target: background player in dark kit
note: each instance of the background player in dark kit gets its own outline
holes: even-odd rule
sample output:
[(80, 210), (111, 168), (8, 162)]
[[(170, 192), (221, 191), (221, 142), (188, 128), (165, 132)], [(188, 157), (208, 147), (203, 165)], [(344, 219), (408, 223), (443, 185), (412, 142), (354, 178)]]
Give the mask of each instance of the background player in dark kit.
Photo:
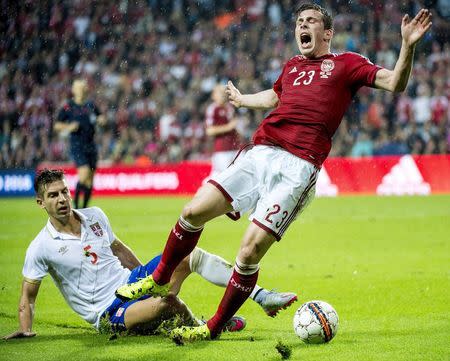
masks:
[(87, 100), (88, 92), (88, 86), (86, 81), (82, 79), (78, 79), (73, 82), (72, 89), (73, 98), (63, 105), (58, 114), (54, 127), (54, 130), (70, 136), (70, 154), (77, 168), (78, 180), (75, 191), (74, 204), (75, 208), (79, 208), (80, 195), (83, 194), (83, 203), (82, 207), (86, 208), (92, 193), (94, 175), (97, 165), (97, 148), (95, 142), (95, 136), (96, 124), (104, 125), (106, 121), (105, 117), (93, 102)]

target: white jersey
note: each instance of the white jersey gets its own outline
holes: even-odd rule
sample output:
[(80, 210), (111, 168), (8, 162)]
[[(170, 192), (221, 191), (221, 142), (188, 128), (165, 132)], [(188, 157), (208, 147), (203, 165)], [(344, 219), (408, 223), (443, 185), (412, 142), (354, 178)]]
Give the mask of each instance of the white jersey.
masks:
[(111, 228), (108, 218), (100, 208), (94, 207), (73, 211), (81, 218), (81, 238), (71, 235), (57, 232), (49, 220), (46, 225), (28, 247), (23, 270), (23, 276), (30, 281), (41, 281), (48, 272), (68, 304), (73, 310), (89, 323), (96, 325), (102, 313), (115, 299), (115, 290), (120, 286), (126, 283), (131, 271), (123, 267), (118, 259), (112, 252), (110, 246), (116, 238)]

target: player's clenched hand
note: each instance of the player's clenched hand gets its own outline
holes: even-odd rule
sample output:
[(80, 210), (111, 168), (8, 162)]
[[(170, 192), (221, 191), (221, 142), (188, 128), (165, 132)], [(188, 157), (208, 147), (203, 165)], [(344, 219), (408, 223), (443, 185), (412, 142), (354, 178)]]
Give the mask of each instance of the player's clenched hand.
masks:
[(228, 96), (229, 101), (236, 107), (238, 108), (242, 106), (242, 95), (239, 90), (235, 87), (231, 81), (228, 81), (226, 88), (226, 92)]
[(17, 331), (9, 335), (2, 337), (2, 339), (7, 340), (17, 338), (25, 338), (37, 336), (35, 332), (21, 331)]
[(405, 15), (402, 20), (401, 33), (403, 40), (407, 45), (412, 46), (416, 44), (430, 28), (432, 24), (431, 19), (431, 13), (426, 9), (421, 9), (415, 17), (411, 20), (408, 15)]

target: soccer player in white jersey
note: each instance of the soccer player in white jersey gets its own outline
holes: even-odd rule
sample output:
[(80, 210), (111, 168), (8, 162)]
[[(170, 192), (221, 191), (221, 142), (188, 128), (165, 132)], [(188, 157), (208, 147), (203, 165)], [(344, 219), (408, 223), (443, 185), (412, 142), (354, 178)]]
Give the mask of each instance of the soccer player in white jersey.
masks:
[(334, 32), (331, 15), (318, 4), (301, 4), (296, 12), (295, 39), (300, 53), (287, 61), (274, 87), (255, 94), (241, 94), (230, 81), (227, 88), (231, 103), (236, 106), (257, 109), (274, 109), (262, 120), (253, 137), (254, 147), (237, 158), (235, 162), (218, 176), (210, 180), (183, 209), (181, 216), (169, 235), (160, 263), (151, 276), (136, 283), (118, 288), (117, 293), (121, 298), (131, 299), (146, 292), (156, 295), (166, 295), (171, 275), (181, 260), (195, 248), (205, 224), (212, 219), (229, 212), (250, 212), (250, 223), (244, 235), (237, 255), (233, 274), (215, 314), (204, 325), (190, 328), (182, 327), (174, 330), (171, 336), (188, 340), (209, 340), (218, 337), (224, 324), (232, 317), (251, 293), (258, 277), (259, 263), (271, 246), (282, 237), (289, 226), (313, 198), (318, 173), (331, 148), (332, 138), (354, 94), (364, 85), (393, 92), (403, 91), (406, 87), (411, 70), (416, 44), (431, 27), (431, 13), (423, 8), (412, 20), (407, 14), (403, 17), (401, 25), (402, 42), (399, 56), (393, 71), (374, 65), (364, 56), (349, 52), (334, 55), (330, 50)]
[[(54, 170), (44, 170), (35, 179), (36, 200), (39, 206), (47, 212), (49, 219), (46, 225), (32, 242), (27, 250), (23, 272), (22, 292), (19, 304), (19, 330), (4, 337), (5, 339), (35, 336), (32, 327), (35, 304), (41, 281), (48, 272), (69, 306), (86, 321), (98, 328), (102, 316), (109, 321), (113, 330), (120, 331), (128, 329), (145, 331), (154, 330), (162, 320), (178, 315), (189, 325), (197, 322), (188, 308), (180, 299), (176, 297), (184, 280), (191, 272), (195, 272), (207, 280), (217, 285), (225, 287), (231, 275), (232, 266), (224, 260), (197, 247), (178, 267), (171, 280), (171, 294), (165, 298), (145, 296), (131, 302), (124, 302), (114, 296), (114, 292), (116, 288), (128, 282), (133, 282), (152, 273), (161, 256), (157, 256), (143, 266), (132, 250), (119, 240), (112, 230), (108, 219), (100, 208), (95, 207), (78, 210), (72, 209), (70, 193), (62, 171)], [(259, 288), (252, 297), (268, 315), (273, 316), (281, 309), (289, 306), (297, 297), (292, 293), (278, 293)], [(245, 319), (236, 316), (226, 326), (228, 331), (237, 331), (245, 327)]]

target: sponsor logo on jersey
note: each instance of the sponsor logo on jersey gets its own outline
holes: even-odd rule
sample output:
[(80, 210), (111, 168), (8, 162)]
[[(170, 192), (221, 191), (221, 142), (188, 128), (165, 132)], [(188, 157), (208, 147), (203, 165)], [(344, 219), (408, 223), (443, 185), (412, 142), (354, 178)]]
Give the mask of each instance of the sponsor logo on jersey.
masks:
[(331, 71), (335, 68), (335, 64), (333, 60), (329, 59), (324, 59), (321, 65), (321, 69), (320, 76), (322, 78), (328, 78), (330, 75), (331, 77)]
[(90, 226), (91, 229), (96, 236), (101, 237), (103, 236), (103, 231), (101, 227), (97, 221), (96, 223), (95, 223), (91, 225)]
[(382, 182), (377, 188), (376, 193), (380, 195), (426, 195), (431, 193), (431, 189), (430, 184), (425, 182), (412, 156), (406, 155), (401, 157), (398, 163), (392, 168), (390, 172), (383, 177)]
[(295, 65), (294, 68), (293, 67), (289, 73), (290, 74), (298, 71), (297, 70), (296, 66)]

